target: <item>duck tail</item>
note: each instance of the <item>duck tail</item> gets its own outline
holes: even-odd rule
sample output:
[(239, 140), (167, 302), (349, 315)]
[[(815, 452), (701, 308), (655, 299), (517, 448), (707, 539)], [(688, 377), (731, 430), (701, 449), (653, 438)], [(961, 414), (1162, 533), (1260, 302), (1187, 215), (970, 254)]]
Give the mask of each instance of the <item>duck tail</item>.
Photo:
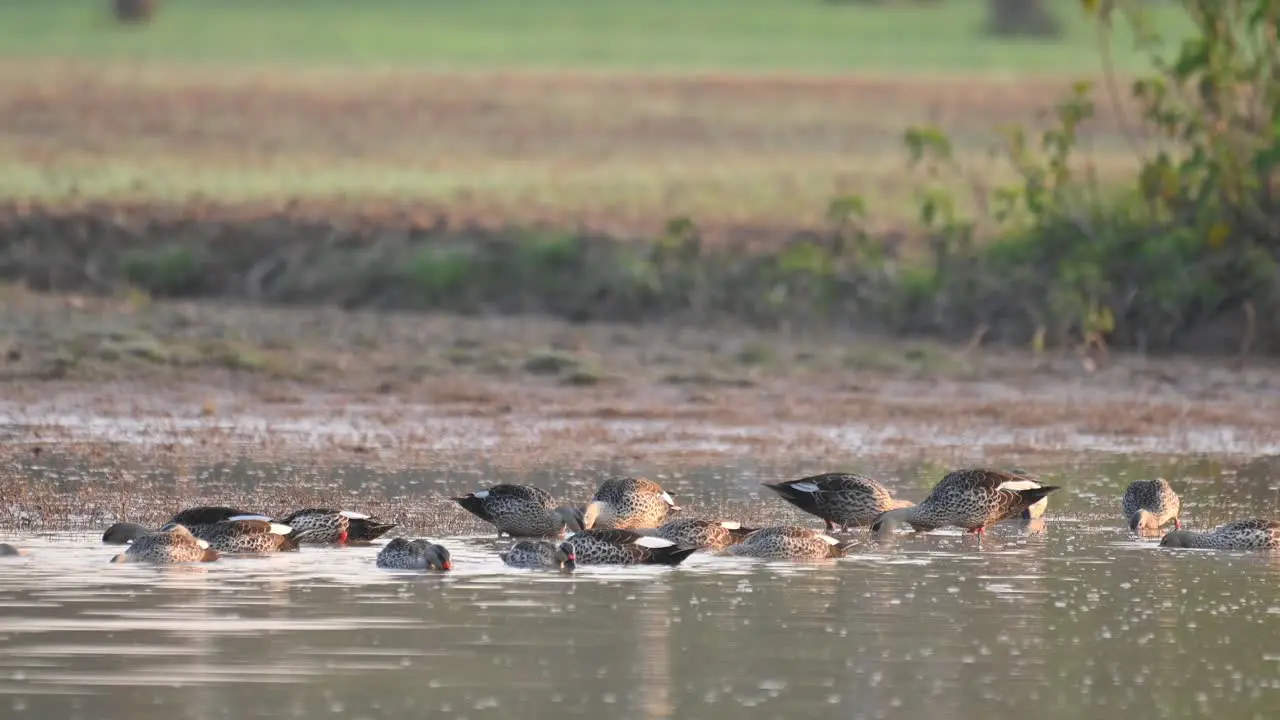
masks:
[(486, 522), (493, 522), (492, 518), (484, 509), (483, 498), (479, 498), (472, 495), (466, 495), (468, 496), (451, 498), (455, 502), (464, 509)]
[(1053, 492), (1061, 488), (1057, 486), (1042, 486), (1038, 487), (1025, 489), (1015, 491), (1022, 500), (1022, 506), (1024, 509), (1044, 498)]
[(762, 483), (762, 485), (777, 493), (784, 500), (803, 510), (810, 511), (816, 507), (815, 493), (801, 490), (793, 487), (791, 482), (781, 482), (777, 483)]
[(674, 566), (679, 564), (699, 549), (697, 547), (673, 546), (660, 548), (652, 548), (648, 561), (649, 564), (658, 564)]
[(371, 541), (381, 536), (396, 527), (396, 523), (384, 523), (371, 519), (353, 518), (349, 520), (348, 531), (349, 541)]

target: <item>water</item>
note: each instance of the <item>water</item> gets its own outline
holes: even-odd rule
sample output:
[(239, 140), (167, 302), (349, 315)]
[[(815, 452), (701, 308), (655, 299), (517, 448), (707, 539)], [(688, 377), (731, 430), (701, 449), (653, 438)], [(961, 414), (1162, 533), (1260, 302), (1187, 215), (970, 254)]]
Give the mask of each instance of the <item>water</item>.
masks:
[[(850, 558), (818, 562), (761, 562), (697, 554), (677, 568), (582, 568), (572, 577), (505, 568), (492, 535), (432, 536), (452, 549), (455, 571), (444, 575), (388, 572), (373, 566), (377, 547), (315, 548), (263, 558), (227, 558), (209, 565), (162, 568), (107, 564), (116, 549), (98, 544), (98, 532), (9, 530), (3, 538), (30, 549), (26, 557), (0, 560), (0, 718), (444, 717), (816, 718), (1185, 717), (1264, 718), (1280, 713), (1280, 556), (1167, 550), (1131, 538), (1114, 515), (1120, 492), (1131, 478), (1161, 471), (1182, 492), (1185, 521), (1200, 529), (1237, 517), (1276, 515), (1275, 458), (1235, 466), (1198, 458), (1163, 460), (1113, 458), (1060, 469), (1059, 481), (1070, 489), (1052, 497), (1043, 532), (1003, 523), (985, 541), (950, 531), (859, 547)], [(786, 470), (721, 467), (670, 473), (666, 482), (691, 510), (742, 497), (742, 506), (815, 526), (771, 499), (751, 496), (760, 477)], [(450, 494), (476, 487), (475, 477), (360, 474), (354, 467), (338, 474), (347, 489), (365, 482), (390, 497)], [(537, 481), (557, 493), (580, 495), (586, 473), (579, 470), (487, 479)], [(45, 470), (65, 493), (78, 493), (89, 469), (46, 463)], [(920, 494), (912, 466), (881, 468), (909, 498)], [(261, 468), (240, 464), (220, 475), (228, 488), (263, 474)]]

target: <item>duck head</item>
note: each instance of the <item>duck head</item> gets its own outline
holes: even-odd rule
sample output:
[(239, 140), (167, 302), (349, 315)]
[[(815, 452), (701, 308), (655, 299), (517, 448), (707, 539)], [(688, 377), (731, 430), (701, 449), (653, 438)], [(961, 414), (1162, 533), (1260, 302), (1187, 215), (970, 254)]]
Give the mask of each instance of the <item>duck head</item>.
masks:
[(880, 539), (890, 538), (900, 527), (906, 524), (915, 507), (905, 507), (888, 510), (882, 513), (871, 524), (870, 531), (873, 537)]
[(1145, 509), (1141, 509), (1129, 517), (1129, 524), (1130, 530), (1136, 533), (1146, 530), (1154, 530), (1158, 529), (1157, 518), (1151, 513)]
[(583, 530), (593, 529), (598, 526), (605, 529), (611, 528), (615, 520), (616, 515), (612, 505), (601, 501), (592, 501), (584, 509), (581, 525)]
[(1180, 548), (1191, 547), (1191, 532), (1184, 530), (1174, 530), (1164, 535), (1159, 543), (1161, 547)]
[(561, 569), (565, 571), (574, 571), (576, 568), (576, 551), (572, 542), (563, 542), (557, 547), (556, 559), (559, 564)]
[(452, 567), (451, 560), (451, 556), (448, 550), (442, 546), (438, 545), (431, 545), (427, 550), (425, 554), (429, 569), (440, 571), (451, 571)]

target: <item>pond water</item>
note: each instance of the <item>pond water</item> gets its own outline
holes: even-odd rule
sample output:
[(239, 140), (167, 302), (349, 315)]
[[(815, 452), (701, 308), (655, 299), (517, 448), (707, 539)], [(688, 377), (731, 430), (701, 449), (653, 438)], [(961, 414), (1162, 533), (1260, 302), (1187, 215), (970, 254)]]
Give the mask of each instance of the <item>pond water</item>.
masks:
[[(1118, 498), (1128, 480), (1160, 472), (1182, 492), (1185, 522), (1202, 529), (1236, 517), (1275, 516), (1280, 465), (1274, 457), (1240, 465), (1193, 458), (1160, 461), (1112, 457), (1045, 474), (1068, 488), (1053, 497), (1043, 532), (1006, 522), (983, 541), (951, 531), (860, 545), (848, 558), (818, 562), (759, 562), (698, 553), (677, 568), (581, 568), (573, 577), (508, 569), (495, 556), (502, 541), (485, 535), (431, 536), (451, 548), (455, 570), (445, 575), (385, 572), (372, 564), (378, 547), (314, 548), (262, 558), (226, 558), (213, 564), (162, 568), (107, 564), (118, 548), (100, 545), (99, 530), (5, 530), (0, 538), (28, 548), (26, 557), (0, 559), (0, 718), (452, 717), (806, 718), (1181, 717), (1271, 718), (1280, 713), (1280, 556), (1167, 550), (1129, 536), (1117, 516)], [(783, 520), (821, 526), (758, 493), (758, 481), (786, 469), (742, 466), (683, 470), (662, 480), (688, 508), (769, 506)], [(355, 488), (364, 482), (391, 496), (459, 493), (478, 486), (474, 476), (387, 475), (347, 468), (340, 482)], [(490, 481), (536, 481), (558, 494), (583, 494), (583, 470), (485, 478)], [(882, 468), (904, 495), (915, 499), (932, 483), (912, 466)], [(45, 467), (61, 492), (75, 495), (83, 467)], [(240, 464), (227, 481), (253, 483), (263, 470)]]

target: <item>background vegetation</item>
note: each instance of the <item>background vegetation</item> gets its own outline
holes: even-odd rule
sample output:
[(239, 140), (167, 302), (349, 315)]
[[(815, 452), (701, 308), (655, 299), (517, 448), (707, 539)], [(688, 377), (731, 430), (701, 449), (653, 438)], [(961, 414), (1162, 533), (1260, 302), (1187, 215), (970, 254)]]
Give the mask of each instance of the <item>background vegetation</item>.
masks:
[(732, 320), (810, 330), (844, 326), (1061, 347), (1280, 352), (1280, 233), (1273, 199), (1280, 134), (1276, 0), (1205, 0), (1054, 8), (1052, 39), (996, 39), (988, 3), (796, 3), (773, 0), (670, 2), (394, 2), (195, 3), (169, 0), (148, 23), (119, 30), (99, 3), (0, 3), (0, 54), (11, 58), (9, 104), (0, 115), (0, 153), (11, 169), (0, 187), (11, 199), (0, 226), (0, 273), (43, 287), (141, 288), (153, 294), (500, 312), (547, 312), (574, 318)]

